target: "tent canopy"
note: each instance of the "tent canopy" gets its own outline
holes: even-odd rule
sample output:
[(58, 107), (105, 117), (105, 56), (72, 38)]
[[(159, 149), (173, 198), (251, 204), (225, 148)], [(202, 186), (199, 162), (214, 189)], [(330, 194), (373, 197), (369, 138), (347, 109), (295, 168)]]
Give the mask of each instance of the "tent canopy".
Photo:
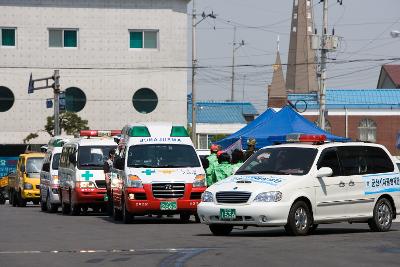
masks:
[(269, 121), (276, 113), (273, 109), (269, 108), (255, 119), (244, 127), (238, 131), (227, 137), (217, 142), (217, 144), (225, 148), (229, 146), (237, 141), (241, 138), (247, 140), (246, 134), (251, 131), (255, 129), (261, 125), (263, 125)]
[[(252, 137), (256, 139), (257, 143), (256, 146), (258, 149), (273, 144), (269, 137), (274, 136), (281, 136), (291, 134), (303, 134), (326, 135), (327, 140), (334, 141), (348, 141), (349, 139), (342, 137), (336, 136), (325, 131), (296, 112), (289, 106), (286, 106), (276, 113), (273, 113), (269, 119), (261, 122), (256, 126), (250, 128), (250, 124), (246, 126), (248, 130), (241, 134), (240, 133), (244, 128), (228, 137), (216, 143), (223, 147), (227, 147), (226, 143), (229, 145), (240, 139), (242, 140), (243, 148), (247, 148), (247, 139)], [(261, 116), (269, 110), (260, 115)], [(229, 142), (225, 140), (229, 140)]]

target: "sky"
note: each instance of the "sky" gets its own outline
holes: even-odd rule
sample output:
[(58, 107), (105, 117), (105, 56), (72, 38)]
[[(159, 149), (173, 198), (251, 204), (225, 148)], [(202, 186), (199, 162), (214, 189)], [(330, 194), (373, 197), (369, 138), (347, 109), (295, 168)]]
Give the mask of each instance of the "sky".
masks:
[[(213, 12), (217, 15), (216, 19), (208, 18), (197, 25), (197, 48), (198, 66), (208, 66), (202, 69), (198, 69), (196, 77), (197, 100), (230, 100), (231, 85), (232, 45), (235, 25), (237, 42), (244, 40), (245, 45), (236, 50), (235, 65), (253, 65), (248, 67), (235, 67), (235, 101), (248, 101), (254, 104), (260, 113), (266, 109), (267, 99), (267, 86), (272, 81), (272, 66), (253, 66), (274, 64), (276, 55), (278, 35), (280, 40), (279, 44), (282, 63), (287, 63), (287, 56), (293, 0), (195, 0), (198, 18), (203, 11), (207, 14)], [(388, 60), (392, 58), (400, 58), (400, 38), (392, 38), (389, 33), (393, 30), (400, 30), (400, 0), (343, 0), (343, 4), (339, 5), (336, 0), (329, 0), (329, 31), (335, 28), (335, 34), (341, 37), (339, 50), (328, 54), (329, 62), (327, 72), (327, 88), (376, 88), (381, 66), (386, 63), (400, 64), (400, 61)], [(320, 33), (322, 26), (322, 3), (317, 0), (313, 0), (313, 11), (315, 27)], [(189, 27), (189, 60), (191, 60), (191, 27)], [(188, 4), (189, 24), (191, 23), (192, 1)], [(188, 78), (189, 93), (191, 90), (191, 72)], [(343, 63), (344, 60), (357, 60), (351, 63)]]

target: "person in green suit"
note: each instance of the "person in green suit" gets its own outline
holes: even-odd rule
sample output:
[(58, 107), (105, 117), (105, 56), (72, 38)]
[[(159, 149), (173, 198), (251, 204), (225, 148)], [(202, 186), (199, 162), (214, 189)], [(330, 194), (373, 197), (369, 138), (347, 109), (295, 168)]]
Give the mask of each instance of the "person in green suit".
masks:
[(218, 182), (232, 175), (233, 171), (233, 168), (230, 162), (230, 158), (229, 154), (225, 153), (223, 153), (219, 156), (218, 160), (218, 164), (219, 163), (214, 169), (212, 178), (214, 182)]
[(211, 186), (215, 181), (212, 180), (212, 175), (215, 168), (218, 164), (217, 152), (220, 150), (219, 146), (214, 144), (210, 147), (211, 154), (207, 157), (208, 162), (208, 166), (206, 170), (206, 176), (207, 186)]

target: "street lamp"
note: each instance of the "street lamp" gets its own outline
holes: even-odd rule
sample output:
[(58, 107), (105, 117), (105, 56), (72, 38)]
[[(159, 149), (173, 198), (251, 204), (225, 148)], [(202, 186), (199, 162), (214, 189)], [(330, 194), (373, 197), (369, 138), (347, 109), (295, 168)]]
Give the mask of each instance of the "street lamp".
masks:
[(238, 43), (236, 41), (236, 27), (235, 25), (234, 30), (233, 44), (232, 57), (232, 74), (231, 95), (230, 99), (232, 103), (234, 100), (234, 90), (235, 72), (235, 52), (240, 48), (245, 45), (245, 44), (244, 40)]
[(198, 21), (197, 20), (195, 1), (193, 0), (192, 21), (192, 140), (195, 147), (196, 148), (197, 148), (197, 144), (196, 121), (196, 93), (195, 78), (197, 65), (196, 44), (196, 29), (197, 25), (207, 18), (209, 17), (216, 20), (216, 16), (212, 11), (209, 15), (204, 12), (202, 14), (202, 19)]

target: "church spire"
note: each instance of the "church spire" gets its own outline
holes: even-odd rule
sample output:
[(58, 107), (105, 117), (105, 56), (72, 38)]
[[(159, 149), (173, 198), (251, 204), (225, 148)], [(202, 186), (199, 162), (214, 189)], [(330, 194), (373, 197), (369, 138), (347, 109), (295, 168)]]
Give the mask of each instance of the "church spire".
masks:
[(271, 85), (268, 86), (268, 106), (271, 107), (275, 107), (279, 108), (287, 104), (287, 95), (284, 77), (282, 67), (280, 55), (279, 50), (279, 37), (278, 35), (277, 42), (277, 47), (276, 60), (274, 65), (273, 66), (273, 75)]

